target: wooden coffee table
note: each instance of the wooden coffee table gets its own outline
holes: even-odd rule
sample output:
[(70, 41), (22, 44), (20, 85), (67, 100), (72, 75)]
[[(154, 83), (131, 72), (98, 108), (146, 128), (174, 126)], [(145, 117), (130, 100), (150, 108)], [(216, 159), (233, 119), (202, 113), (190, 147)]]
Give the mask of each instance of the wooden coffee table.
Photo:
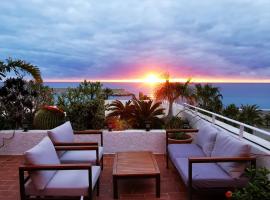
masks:
[(122, 152), (120, 153), (116, 153), (114, 161), (113, 170), (113, 188), (114, 198), (117, 199), (118, 197), (118, 180), (120, 179), (131, 178), (155, 178), (156, 180), (156, 196), (160, 198), (160, 172), (156, 161), (154, 155), (150, 152)]

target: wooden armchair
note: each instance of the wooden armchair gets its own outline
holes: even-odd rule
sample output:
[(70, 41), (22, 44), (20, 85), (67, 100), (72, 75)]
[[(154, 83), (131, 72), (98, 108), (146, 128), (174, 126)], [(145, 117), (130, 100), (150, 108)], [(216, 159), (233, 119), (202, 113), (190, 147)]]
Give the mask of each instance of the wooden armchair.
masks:
[[(26, 164), (19, 167), (19, 172), (20, 194), (22, 200), (35, 199), (35, 198), (42, 199), (48, 197), (77, 197), (86, 196), (92, 200), (93, 192), (96, 188), (98, 197), (99, 193), (99, 188), (100, 166), (94, 166), (90, 164), (61, 164), (52, 143), (48, 137), (45, 137), (40, 143), (25, 153), (25, 160)], [(69, 148), (80, 151), (80, 150), (91, 149), (89, 146), (74, 146)], [(63, 147), (56, 147), (60, 150), (66, 150), (67, 146)], [(27, 176), (25, 176), (25, 172), (29, 172)]]
[[(55, 147), (66, 147), (66, 149), (60, 151), (58, 148), (58, 153), (61, 163), (88, 163), (97, 164), (101, 165), (101, 166), (103, 170), (103, 154), (104, 150), (103, 145), (103, 132), (100, 130), (91, 130), (77, 131), (73, 131), (72, 127), (69, 121), (53, 129), (48, 131), (48, 135), (52, 141)], [(89, 134), (100, 135), (100, 145), (99, 142), (76, 142), (75, 139), (75, 135), (91, 135)], [(69, 148), (67, 148), (71, 146), (80, 146), (84, 147), (88, 146), (89, 147), (93, 147), (93, 149), (84, 149), (84, 151), (73, 150)]]

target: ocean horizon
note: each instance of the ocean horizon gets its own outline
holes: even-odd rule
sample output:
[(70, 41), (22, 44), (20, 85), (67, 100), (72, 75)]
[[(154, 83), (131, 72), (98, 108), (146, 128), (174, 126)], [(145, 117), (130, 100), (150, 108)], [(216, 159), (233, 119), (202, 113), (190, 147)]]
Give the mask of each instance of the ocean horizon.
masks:
[[(219, 87), (220, 91), (223, 96), (223, 103), (225, 106), (233, 103), (239, 106), (249, 104), (254, 104), (258, 105), (262, 109), (270, 109), (270, 83), (210, 83), (215, 86)], [(119, 82), (110, 83), (106, 82), (103, 82), (103, 87), (108, 87), (112, 89), (123, 89), (134, 94), (138, 96), (139, 92), (142, 92), (147, 95), (152, 96), (155, 86), (156, 85), (152, 85), (145, 83), (141, 83)], [(80, 82), (45, 82), (44, 84), (53, 88), (60, 88), (77, 87)]]

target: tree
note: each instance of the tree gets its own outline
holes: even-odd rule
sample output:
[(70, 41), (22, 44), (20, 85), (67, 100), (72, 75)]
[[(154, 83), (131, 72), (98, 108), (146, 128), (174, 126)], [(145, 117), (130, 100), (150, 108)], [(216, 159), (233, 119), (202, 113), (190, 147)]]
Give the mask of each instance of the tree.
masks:
[(270, 125), (270, 114), (268, 114), (264, 116), (265, 126), (268, 128)]
[(68, 118), (71, 122), (75, 130), (94, 129), (99, 129), (104, 127), (105, 112), (104, 99), (102, 93), (102, 86), (99, 82), (95, 83), (84, 81), (76, 88), (68, 88), (66, 93), (64, 93), (58, 97), (57, 106), (58, 104), (59, 108), (66, 112)]
[(41, 75), (41, 73), (38, 67), (26, 62), (27, 61), (19, 60), (13, 60), (12, 58), (8, 58), (6, 61), (6, 63), (2, 61), (0, 61), (0, 80), (3, 80), (7, 75), (7, 73), (9, 73), (12, 71), (14, 71), (17, 76), (22, 77), (23, 74), (25, 73), (29, 74), (34, 78), (36, 82), (41, 83), (43, 82)]
[(222, 102), (223, 95), (221, 94), (218, 87), (215, 87), (210, 84), (200, 85), (202, 84), (196, 84), (195, 87), (195, 98), (198, 105), (200, 107), (207, 110), (214, 112), (220, 113), (222, 110), (223, 105)]
[(113, 95), (113, 90), (109, 88), (106, 88), (104, 89), (103, 90), (104, 99), (106, 100), (109, 99), (110, 96)]
[(231, 119), (238, 120), (239, 115), (240, 111), (239, 113), (239, 108), (234, 104), (230, 104), (225, 108), (224, 108), (222, 112), (224, 116), (225, 116)]
[(139, 92), (139, 100), (148, 100), (152, 99), (148, 96), (144, 94), (142, 93), (144, 92)]
[(240, 109), (241, 111), (239, 117), (239, 121), (240, 121), (246, 124), (253, 126), (259, 126), (263, 125), (263, 120), (261, 116), (261, 111), (260, 111), (258, 106), (254, 104), (255, 105), (241, 105)]
[(192, 95), (190, 91), (192, 90), (189, 88), (190, 78), (189, 80), (184, 83), (185, 84), (178, 82), (169, 82), (169, 80), (168, 80), (160, 85), (158, 87), (155, 92), (155, 96), (156, 100), (160, 101), (161, 100), (167, 100), (169, 104), (169, 108), (167, 116), (168, 121), (173, 115), (173, 103), (178, 99), (181, 97), (183, 99), (191, 99)]

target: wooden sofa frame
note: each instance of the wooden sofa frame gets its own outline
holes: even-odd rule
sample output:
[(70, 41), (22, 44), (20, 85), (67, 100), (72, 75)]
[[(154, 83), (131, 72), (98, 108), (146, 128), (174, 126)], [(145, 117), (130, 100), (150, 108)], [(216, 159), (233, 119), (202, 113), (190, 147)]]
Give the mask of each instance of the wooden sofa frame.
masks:
[[(92, 187), (92, 165), (88, 164), (61, 164), (57, 165), (21, 165), (19, 168), (19, 176), (20, 192), (21, 200), (27, 200), (36, 199), (29, 196), (28, 197), (25, 193), (25, 183), (31, 178), (28, 174), (25, 178), (25, 172), (28, 172), (42, 170), (88, 170), (88, 177), (89, 181), (88, 194), (89, 199), (92, 200), (93, 198), (93, 192), (96, 188), (97, 192), (97, 196), (99, 196), (100, 181), (98, 177), (98, 180), (93, 190)], [(49, 197), (42, 197), (42, 198), (38, 196), (37, 199), (49, 199)]]
[[(73, 149), (69, 149), (70, 145), (73, 148), (76, 146), (82, 146), (82, 149), (78, 149), (76, 150), (92, 150), (96, 150), (96, 163), (97, 165), (101, 165), (101, 169), (103, 169), (103, 165), (104, 163), (103, 158), (103, 154), (102, 156), (100, 160), (99, 161), (99, 156), (98, 147), (99, 143), (97, 142), (74, 142), (70, 143), (66, 142), (62, 142), (60, 143), (53, 143), (56, 149), (56, 150), (60, 150), (56, 148), (59, 147), (66, 147), (68, 148), (62, 150), (75, 150), (77, 149)], [(103, 146), (103, 131), (101, 130), (84, 130), (80, 131), (74, 131), (74, 135), (89, 135), (93, 134), (96, 135), (100, 135), (100, 146), (104, 147)], [(85, 147), (94, 147), (91, 149), (83, 149)]]
[[(250, 156), (248, 157), (189, 157), (188, 160), (188, 199), (191, 200), (192, 200), (192, 193), (194, 190), (192, 186), (192, 167), (194, 163), (207, 163), (226, 162), (249, 162), (251, 163), (251, 167), (256, 167), (256, 157)], [(166, 154), (167, 168), (169, 168), (169, 161), (171, 162), (173, 166), (174, 166), (169, 154), (168, 153), (168, 145), (169, 145), (168, 141), (169, 133), (182, 132), (190, 133), (193, 132), (193, 133), (198, 132), (198, 129), (168, 129), (170, 130), (166, 130)], [(179, 176), (181, 175), (178, 172)]]

